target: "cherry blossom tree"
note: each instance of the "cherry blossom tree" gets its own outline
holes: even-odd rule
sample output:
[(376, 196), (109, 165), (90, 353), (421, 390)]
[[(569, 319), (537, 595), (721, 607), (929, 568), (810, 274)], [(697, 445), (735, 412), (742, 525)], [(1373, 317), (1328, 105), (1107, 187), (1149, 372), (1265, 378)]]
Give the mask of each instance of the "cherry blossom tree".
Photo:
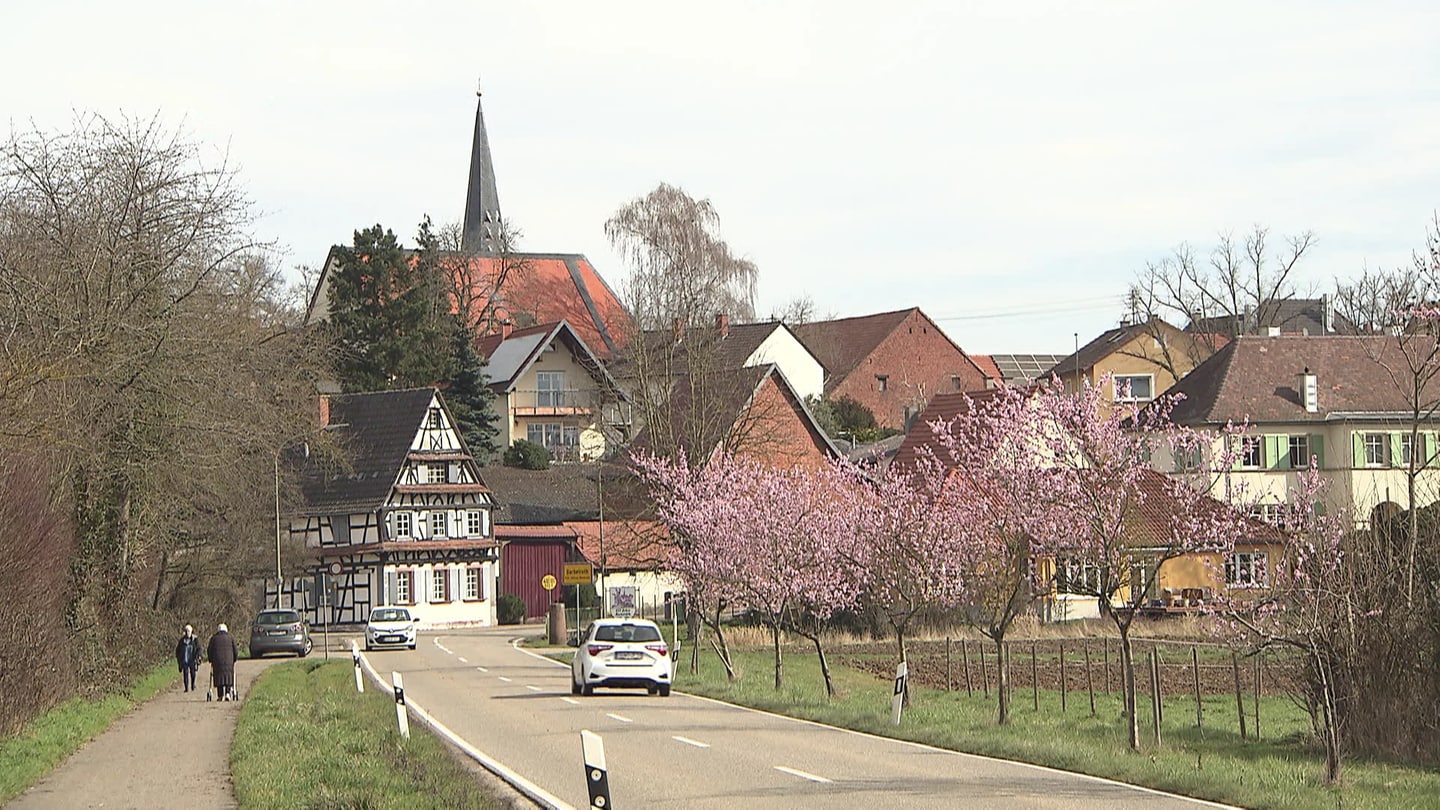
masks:
[[(1104, 400), (1101, 393), (1110, 390), (1108, 379), (1076, 392), (1065, 392), (1057, 382), (1038, 389), (1035, 405), (1050, 427), (1042, 432), (1045, 482), (1035, 507), (1048, 515), (1030, 526), (1043, 546), (1053, 551), (1056, 590), (1096, 597), (1103, 613), (1113, 621), (1120, 638), (1123, 688), (1131, 749), (1139, 749), (1139, 731), (1135, 708), (1135, 671), (1129, 634), (1146, 596), (1156, 588), (1161, 568), (1168, 561), (1190, 554), (1225, 556), (1232, 552), (1236, 541), (1255, 526), (1245, 514), (1207, 494), (1220, 486), (1232, 498), (1239, 493), (1229, 474), (1238, 454), (1237, 427), (1217, 437), (1175, 425), (1167, 419), (1174, 400), (1161, 397), (1143, 408)], [(1162, 451), (1183, 459), (1199, 451), (1210, 465), (1183, 477), (1170, 477), (1151, 469), (1152, 454)]]

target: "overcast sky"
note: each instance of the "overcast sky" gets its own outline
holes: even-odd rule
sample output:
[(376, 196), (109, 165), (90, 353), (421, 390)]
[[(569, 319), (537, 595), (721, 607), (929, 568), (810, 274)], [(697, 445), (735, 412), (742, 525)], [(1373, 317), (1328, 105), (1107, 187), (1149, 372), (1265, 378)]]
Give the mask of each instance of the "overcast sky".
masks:
[(1264, 224), (1277, 235), (1313, 230), (1319, 239), (1301, 281), (1324, 286), (1369, 267), (1398, 267), (1421, 245), (1440, 200), (1440, 3), (1127, 3), (815, 2), (634, 3), (88, 2), (6, 3), (0, 35), (0, 108), (12, 128), (69, 129), (75, 112), (153, 117), (228, 152), (260, 213), (257, 234), (283, 246), (286, 266), (321, 263), (330, 244), (349, 242), (354, 229), (381, 222), (410, 244), (422, 214), (444, 223), (462, 217), (477, 77), (480, 81), (503, 213), (523, 230), (522, 250), (586, 253), (618, 292), (626, 270), (605, 241), (602, 223), (618, 206), (664, 181), (712, 201), (730, 246), (759, 264), (761, 315), (807, 293), (821, 312), (842, 317), (919, 306), (970, 352), (1066, 352), (1119, 321), (1125, 288), (1140, 268), (1184, 241), (1207, 251), (1218, 233)]

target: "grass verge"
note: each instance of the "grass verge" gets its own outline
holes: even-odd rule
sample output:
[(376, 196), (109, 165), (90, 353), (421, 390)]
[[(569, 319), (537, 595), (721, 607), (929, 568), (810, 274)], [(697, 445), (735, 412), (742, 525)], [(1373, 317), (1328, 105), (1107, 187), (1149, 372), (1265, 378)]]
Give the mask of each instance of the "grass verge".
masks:
[(356, 695), (350, 661), (303, 660), (271, 667), (253, 685), (241, 713), (231, 749), (231, 770), (237, 801), (241, 808), (299, 807), (318, 808), (501, 808), (506, 806), (451, 754), (448, 748), (419, 724), (412, 724), (410, 740), (399, 737), (393, 699), (373, 688)]
[(1177, 696), (1163, 702), (1160, 746), (1155, 745), (1148, 695), (1140, 698), (1141, 753), (1129, 751), (1120, 697), (1096, 694), (1096, 714), (1091, 717), (1087, 692), (1071, 690), (1063, 714), (1058, 691), (1041, 691), (1038, 711), (1030, 689), (1013, 693), (1010, 725), (997, 728), (995, 696), (912, 687), (912, 703), (898, 728), (890, 724), (892, 683), (831, 662), (839, 696), (827, 701), (816, 658), (797, 649), (786, 651), (783, 688), (775, 691), (773, 661), (768, 650), (739, 649), (734, 657), (742, 680), (730, 683), (714, 654), (702, 655), (699, 675), (690, 674), (688, 649), (677, 664), (676, 689), (734, 703), (847, 728), (924, 743), (948, 749), (998, 757), (1099, 776), (1176, 793), (1252, 808), (1440, 808), (1440, 772), (1353, 759), (1345, 762), (1343, 784), (1335, 788), (1322, 784), (1323, 755), (1308, 743), (1309, 719), (1285, 697), (1261, 700), (1262, 739), (1241, 740), (1233, 696), (1206, 698), (1202, 703), (1203, 728), (1197, 730), (1194, 698)]
[(74, 698), (41, 715), (15, 735), (0, 741), (0, 805), (8, 802), (47, 774), (87, 742), (105, 730), (134, 706), (152, 697), (180, 677), (173, 663), (157, 666), (132, 684), (126, 691), (96, 699)]

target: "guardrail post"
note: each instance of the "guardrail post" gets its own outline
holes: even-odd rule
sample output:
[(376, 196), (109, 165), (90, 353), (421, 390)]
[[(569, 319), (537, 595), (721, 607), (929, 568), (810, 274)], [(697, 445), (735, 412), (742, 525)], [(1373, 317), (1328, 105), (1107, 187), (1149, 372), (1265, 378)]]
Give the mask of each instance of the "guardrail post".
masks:
[(357, 692), (362, 694), (364, 690), (360, 653), (357, 645), (352, 642), (352, 658)]
[(892, 699), (892, 724), (897, 726), (900, 724), (903, 702), (908, 674), (908, 667), (905, 661), (898, 663), (894, 685), (894, 693)]
[(599, 735), (587, 730), (581, 730), (583, 756), (591, 810), (612, 810), (608, 781), (608, 775), (603, 746), (603, 740)]
[(398, 672), (392, 672), (392, 683), (397, 712), (397, 720), (401, 736), (408, 740), (410, 736), (407, 712), (405, 701), (402, 675)]

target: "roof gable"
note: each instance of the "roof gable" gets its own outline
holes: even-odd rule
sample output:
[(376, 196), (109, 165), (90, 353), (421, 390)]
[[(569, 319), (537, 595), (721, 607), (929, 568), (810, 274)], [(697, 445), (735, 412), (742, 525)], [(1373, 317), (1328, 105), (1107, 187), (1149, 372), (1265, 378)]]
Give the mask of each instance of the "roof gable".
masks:
[(1061, 376), (1091, 369), (1103, 360), (1121, 351), (1138, 339), (1152, 336), (1152, 330), (1157, 329), (1169, 337), (1179, 337), (1185, 335), (1181, 330), (1160, 319), (1156, 318), (1146, 322), (1127, 324), (1105, 331), (1075, 352), (1057, 361), (1040, 377)]
[(587, 344), (565, 320), (513, 331), (508, 335), (486, 335), (476, 342), (476, 351), (487, 359), (487, 375), (493, 388), (502, 393), (510, 392), (519, 381), (550, 346), (557, 344), (563, 345), (596, 380), (617, 392), (618, 386), (609, 373)]

